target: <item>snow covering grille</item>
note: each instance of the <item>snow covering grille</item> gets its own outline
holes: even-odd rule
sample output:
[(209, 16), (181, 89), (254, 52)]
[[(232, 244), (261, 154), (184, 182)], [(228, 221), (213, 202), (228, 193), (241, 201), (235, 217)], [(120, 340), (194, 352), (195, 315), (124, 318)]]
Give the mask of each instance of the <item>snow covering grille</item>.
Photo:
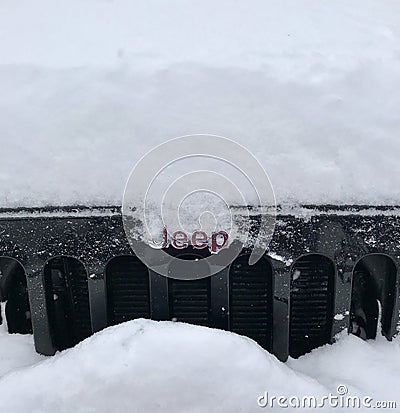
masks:
[(272, 270), (271, 266), (266, 259), (262, 259), (255, 266), (248, 266), (248, 255), (243, 255), (234, 261), (230, 268), (229, 274), (230, 308), (230, 330), (236, 333), (244, 335), (253, 339), (266, 349), (270, 351), (272, 343), (272, 327), (273, 307), (272, 284)]
[(50, 260), (46, 265), (44, 269), (44, 277), (46, 286), (47, 298), (50, 326), (56, 348), (60, 350), (73, 346), (82, 340), (90, 336), (92, 331), (91, 326), (87, 274), (84, 265), (76, 259), (69, 257), (58, 257)]
[(170, 318), (183, 322), (206, 326), (210, 326), (210, 303), (211, 299), (210, 278), (204, 278), (197, 280), (190, 280), (190, 281), (170, 279), (168, 280), (169, 302)]
[(149, 276), (147, 268), (138, 258), (131, 256), (120, 256), (112, 259), (108, 264), (106, 270), (107, 305), (108, 317), (108, 324), (113, 325), (137, 318), (150, 318), (150, 297)]
[(335, 270), (334, 265), (331, 260), (326, 257), (316, 254), (305, 256), (297, 260), (292, 269), (291, 277), (290, 300), (290, 327), (289, 350), (290, 356), (294, 357), (298, 357), (330, 341), (332, 328), (334, 299), (334, 284)]

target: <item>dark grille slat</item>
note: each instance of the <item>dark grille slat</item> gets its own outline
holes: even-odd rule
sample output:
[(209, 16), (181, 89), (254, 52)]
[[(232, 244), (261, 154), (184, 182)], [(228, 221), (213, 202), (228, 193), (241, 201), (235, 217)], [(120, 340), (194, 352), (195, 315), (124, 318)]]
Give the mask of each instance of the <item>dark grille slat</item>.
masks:
[(266, 260), (261, 260), (255, 265), (250, 267), (248, 264), (248, 256), (242, 256), (232, 263), (229, 274), (230, 294), (230, 327), (231, 331), (250, 337), (256, 341), (267, 350), (271, 350), (272, 328), (272, 268)]
[(290, 301), (290, 356), (297, 357), (306, 353), (317, 347), (330, 341), (330, 336), (332, 324), (333, 310), (334, 267), (332, 262), (326, 257), (315, 254), (300, 258), (294, 265), (292, 273)]
[(76, 306), (75, 315), (74, 315), (77, 333), (79, 341), (87, 337), (91, 334), (91, 326), (90, 313), (88, 289), (86, 269), (78, 262), (74, 262), (74, 270), (70, 274), (69, 282), (71, 286), (73, 300)]
[(92, 331), (91, 324), (89, 298), (87, 275), (85, 268), (81, 262), (74, 258), (70, 257), (57, 257), (50, 260), (46, 265), (44, 271), (46, 287), (47, 287), (46, 293), (49, 312), (49, 318), (54, 344), (59, 351), (73, 346), (82, 340), (90, 336)]
[(211, 291), (210, 286), (210, 277), (197, 280), (181, 280), (169, 279), (168, 283), (169, 295), (170, 317), (178, 321), (201, 325), (210, 326)]
[(116, 324), (137, 318), (150, 318), (150, 298), (149, 275), (146, 266), (137, 258), (133, 256), (123, 256), (115, 258), (108, 264), (106, 274), (108, 306), (108, 318), (109, 324)]

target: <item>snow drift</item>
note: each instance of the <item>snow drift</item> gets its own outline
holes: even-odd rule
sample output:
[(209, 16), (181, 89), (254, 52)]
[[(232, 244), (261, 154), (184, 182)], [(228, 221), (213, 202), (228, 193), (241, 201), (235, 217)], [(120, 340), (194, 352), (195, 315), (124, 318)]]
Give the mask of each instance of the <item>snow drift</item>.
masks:
[(375, 400), (400, 400), (394, 399), (399, 384), (400, 354), (399, 342), (397, 338), (392, 344), (380, 339), (375, 342), (364, 342), (353, 336), (342, 336), (337, 344), (318, 349), (298, 360), (291, 360), (286, 364), (281, 363), (251, 340), (232, 333), (179, 323), (135, 320), (105, 330), (89, 338), (74, 348), (38, 362), (39, 356), (35, 356), (26, 348), (26, 359), (30, 353), (32, 367), (23, 368), (12, 348), (18, 340), (22, 342), (25, 337), (0, 335), (1, 354), (10, 358), (8, 365), (15, 363), (14, 371), (8, 373), (3, 369), (0, 381), (0, 397), (3, 411), (36, 412), (150, 412), (251, 412), (261, 411), (256, 400), (266, 391), (271, 395), (299, 396), (312, 395), (318, 397), (334, 392), (339, 383), (346, 385), (352, 395), (369, 396)]

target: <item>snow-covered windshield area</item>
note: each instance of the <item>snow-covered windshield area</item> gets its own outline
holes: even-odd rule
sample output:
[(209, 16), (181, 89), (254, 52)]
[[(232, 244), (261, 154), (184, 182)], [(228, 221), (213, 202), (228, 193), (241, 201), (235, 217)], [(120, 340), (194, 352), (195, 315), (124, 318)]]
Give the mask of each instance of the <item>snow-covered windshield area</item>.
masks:
[(208, 133), (229, 137), (244, 145), (257, 156), (272, 180), (278, 203), (395, 204), (400, 203), (400, 187), (394, 183), (400, 172), (400, 114), (400, 3), (387, 0), (322, 1), (316, 0), (257, 0), (249, 2), (161, 0), (129, 1), (97, 1), (3, 0), (0, 5), (0, 118), (1, 161), (0, 166), (0, 207), (85, 204), (90, 205), (120, 204), (125, 182), (134, 163), (149, 150), (170, 138), (193, 133)]

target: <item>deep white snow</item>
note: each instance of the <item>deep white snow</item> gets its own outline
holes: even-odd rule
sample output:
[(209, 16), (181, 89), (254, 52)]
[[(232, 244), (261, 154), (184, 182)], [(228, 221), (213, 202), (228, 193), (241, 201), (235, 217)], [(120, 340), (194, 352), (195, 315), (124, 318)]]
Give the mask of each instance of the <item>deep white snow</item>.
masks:
[(3, 0), (0, 4), (0, 206), (30, 206), (52, 204), (120, 204), (125, 182), (132, 167), (141, 156), (155, 145), (175, 136), (197, 133), (209, 133), (230, 137), (247, 146), (260, 160), (271, 177), (279, 203), (361, 203), (388, 204), (400, 202), (400, 187), (395, 182), (400, 173), (400, 94), (400, 2), (389, 0), (273, 0), (231, 1), (191, 0), (124, 0), (112, 1), (90, 0), (36, 0)]
[[(336, 344), (324, 346), (299, 359), (283, 364), (249, 339), (227, 332), (179, 323), (136, 320), (103, 330), (73, 348), (46, 359), (34, 354), (31, 337), (0, 333), (0, 351), (2, 362), (0, 377), (1, 412), (81, 413), (117, 411), (123, 413), (190, 412), (261, 412), (256, 400), (267, 391), (270, 396), (308, 396), (322, 397), (331, 393), (337, 396), (337, 386), (346, 385), (350, 396), (368, 396), (377, 401), (400, 401), (398, 390), (400, 383), (400, 340), (396, 339), (390, 343), (381, 337), (377, 341), (364, 342), (354, 336), (342, 335)], [(300, 409), (283, 409), (277, 406), (264, 411), (307, 411)], [(341, 409), (327, 409), (326, 411), (341, 411)]]

